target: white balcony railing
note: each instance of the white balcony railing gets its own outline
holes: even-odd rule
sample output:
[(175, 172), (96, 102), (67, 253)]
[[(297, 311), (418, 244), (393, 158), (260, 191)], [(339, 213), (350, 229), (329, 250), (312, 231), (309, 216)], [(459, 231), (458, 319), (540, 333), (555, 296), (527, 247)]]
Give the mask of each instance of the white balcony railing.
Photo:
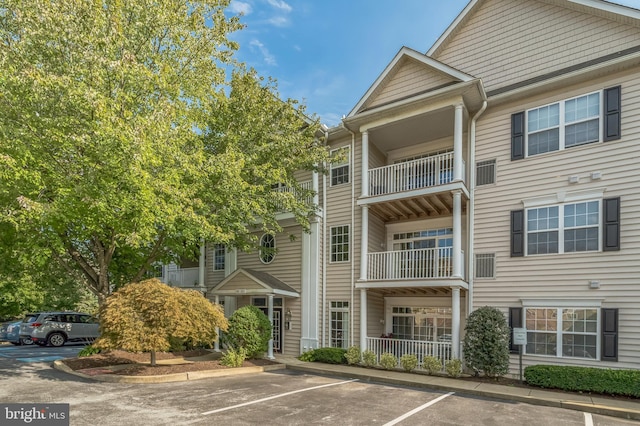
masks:
[[(367, 279), (372, 281), (379, 280), (395, 280), (428, 279), (447, 278), (452, 276), (453, 268), (452, 248), (434, 248), (432, 249), (421, 249), (393, 251), (368, 253), (368, 268)], [(464, 266), (461, 271), (464, 278)], [(464, 260), (464, 251), (461, 256)]]
[(404, 355), (412, 354), (416, 356), (418, 360), (418, 369), (422, 368), (424, 358), (431, 356), (440, 360), (444, 368), (444, 364), (451, 359), (451, 349), (452, 345), (451, 341), (428, 341), (410, 340), (387, 338), (377, 338), (367, 337), (366, 340), (367, 349), (375, 353), (377, 357), (377, 362), (379, 362), (382, 353), (390, 353), (397, 357), (398, 365), (400, 368), (400, 358)]
[(167, 283), (174, 286), (179, 287), (183, 287), (192, 288), (198, 285), (199, 273), (199, 268), (181, 268), (169, 270), (167, 273)]
[[(280, 186), (273, 189), (274, 192), (285, 193), (293, 193), (297, 198), (297, 189), (289, 186)], [(313, 190), (313, 181), (305, 181), (300, 183), (301, 189), (305, 191), (309, 191)], [(313, 196), (306, 196), (304, 200), (308, 206), (313, 203)], [(282, 210), (285, 208), (283, 206), (279, 206), (280, 210)]]
[[(383, 195), (446, 184), (453, 180), (454, 158), (453, 152), (445, 153), (418, 159), (406, 162), (394, 164), (369, 170), (369, 196)], [(465, 180), (465, 165), (463, 160), (463, 180)]]

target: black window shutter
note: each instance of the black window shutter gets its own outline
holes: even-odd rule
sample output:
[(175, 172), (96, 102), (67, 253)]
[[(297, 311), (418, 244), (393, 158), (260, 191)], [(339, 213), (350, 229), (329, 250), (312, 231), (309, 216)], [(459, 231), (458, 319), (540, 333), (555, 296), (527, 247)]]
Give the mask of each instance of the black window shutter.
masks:
[(615, 198), (603, 199), (603, 251), (620, 251), (620, 197)]
[(511, 211), (511, 257), (520, 257), (524, 256), (524, 210), (517, 210), (515, 211)]
[(621, 138), (621, 86), (618, 86), (610, 88), (604, 90), (604, 119), (603, 140), (606, 141), (616, 140)]
[(618, 308), (602, 308), (601, 311), (602, 347), (601, 360), (606, 361), (618, 361)]
[(509, 307), (509, 326), (511, 330), (510, 338), (509, 347), (511, 353), (519, 353), (519, 345), (513, 345), (513, 328), (523, 328), (522, 319), (522, 307)]
[(511, 115), (511, 160), (516, 160), (523, 159), (525, 155), (524, 144), (525, 134), (524, 136), (525, 130), (524, 122), (525, 112), (520, 112)]

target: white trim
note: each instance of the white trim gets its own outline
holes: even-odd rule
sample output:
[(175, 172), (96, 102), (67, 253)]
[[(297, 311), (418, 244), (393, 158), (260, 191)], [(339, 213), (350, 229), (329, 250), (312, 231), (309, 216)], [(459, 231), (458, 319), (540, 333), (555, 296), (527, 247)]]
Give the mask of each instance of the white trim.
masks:
[(521, 200), (524, 208), (530, 208), (548, 206), (564, 203), (569, 203), (599, 199), (599, 200), (603, 199), (606, 188), (596, 188), (584, 190), (567, 192), (565, 191), (560, 191), (554, 194), (550, 195), (530, 198)]
[(600, 298), (586, 299), (588, 298), (580, 298), (579, 300), (559, 299), (521, 299), (522, 307), (537, 308), (600, 308), (604, 299)]

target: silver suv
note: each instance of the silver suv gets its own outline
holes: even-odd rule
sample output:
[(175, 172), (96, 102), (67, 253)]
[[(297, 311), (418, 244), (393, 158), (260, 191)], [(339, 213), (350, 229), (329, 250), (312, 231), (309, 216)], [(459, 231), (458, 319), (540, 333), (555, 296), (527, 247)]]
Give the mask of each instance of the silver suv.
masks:
[(89, 314), (77, 312), (43, 312), (39, 313), (27, 314), (20, 325), (20, 338), (30, 338), (35, 343), (43, 346), (48, 345), (58, 347), (63, 345), (67, 342), (91, 342), (99, 336), (99, 327), (98, 320)]

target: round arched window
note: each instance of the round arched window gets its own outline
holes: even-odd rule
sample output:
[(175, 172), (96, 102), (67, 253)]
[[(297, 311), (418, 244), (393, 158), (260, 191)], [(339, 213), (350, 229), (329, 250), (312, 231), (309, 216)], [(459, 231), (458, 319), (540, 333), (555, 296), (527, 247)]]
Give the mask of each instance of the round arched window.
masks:
[(267, 264), (271, 263), (274, 259), (275, 255), (276, 242), (274, 236), (270, 234), (263, 234), (260, 241), (260, 259), (263, 263)]

